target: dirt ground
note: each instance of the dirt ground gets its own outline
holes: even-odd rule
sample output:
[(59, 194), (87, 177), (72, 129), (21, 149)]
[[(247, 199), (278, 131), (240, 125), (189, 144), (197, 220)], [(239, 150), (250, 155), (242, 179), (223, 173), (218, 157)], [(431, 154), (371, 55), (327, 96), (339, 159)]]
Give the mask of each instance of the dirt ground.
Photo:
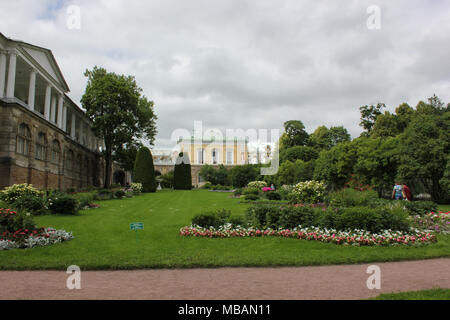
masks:
[[(63, 271), (4, 271), (0, 272), (0, 300), (29, 299), (33, 300), (52, 299), (76, 300), (80, 299), (97, 300), (119, 299), (148, 300), (219, 300), (282, 300), (289, 299), (298, 300), (321, 299), (363, 299), (376, 296), (382, 293), (428, 289), (433, 287), (450, 288), (450, 259), (434, 259), (429, 260), (349, 265), (304, 267), (256, 268), (181, 269), (134, 270), (130, 271), (81, 271), (81, 290), (70, 290), (65, 286), (69, 275)], [(381, 270), (381, 289), (368, 290), (366, 283), (371, 274), (366, 273), (368, 265), (378, 265)]]

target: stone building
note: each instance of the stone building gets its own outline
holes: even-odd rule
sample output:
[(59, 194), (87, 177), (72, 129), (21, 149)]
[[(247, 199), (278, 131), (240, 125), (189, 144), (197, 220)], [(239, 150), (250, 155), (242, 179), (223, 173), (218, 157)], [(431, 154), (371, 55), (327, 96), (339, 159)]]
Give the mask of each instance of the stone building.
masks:
[(65, 190), (72, 188), (78, 190), (102, 185), (104, 174), (103, 163), (99, 153), (104, 142), (95, 137), (91, 129), (91, 123), (83, 111), (67, 95), (69, 88), (51, 51), (25, 42), (9, 39), (0, 33), (0, 189), (16, 183), (30, 183), (41, 189), (56, 189)]

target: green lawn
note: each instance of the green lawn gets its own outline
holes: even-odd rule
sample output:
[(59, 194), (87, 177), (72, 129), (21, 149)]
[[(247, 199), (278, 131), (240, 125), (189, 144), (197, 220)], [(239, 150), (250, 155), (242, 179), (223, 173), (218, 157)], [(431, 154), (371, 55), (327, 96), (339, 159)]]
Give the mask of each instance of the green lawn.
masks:
[[(219, 208), (228, 208), (236, 215), (243, 213), (247, 205), (238, 204), (239, 199), (228, 198), (228, 193), (201, 191), (164, 191), (153, 194), (147, 194), (130, 199), (102, 201), (99, 209), (83, 211), (79, 216), (45, 216), (35, 218), (39, 225), (72, 231), (76, 239), (61, 244), (24, 250), (0, 251), (0, 269), (7, 270), (47, 269), (64, 269), (71, 265), (77, 265), (84, 269), (180, 268), (191, 267), (250, 266), (291, 266), (341, 264), (433, 258), (450, 256), (450, 235), (440, 235), (436, 244), (420, 247), (346, 247), (312, 241), (278, 238), (240, 238), (218, 239), (180, 237), (178, 232), (181, 227), (189, 225), (193, 216), (202, 211)], [(133, 232), (128, 229), (131, 222), (144, 222), (146, 229), (140, 233), (137, 241)]]
[(450, 289), (433, 288), (435, 289), (409, 292), (392, 293), (388, 294), (382, 294), (370, 300), (450, 300)]

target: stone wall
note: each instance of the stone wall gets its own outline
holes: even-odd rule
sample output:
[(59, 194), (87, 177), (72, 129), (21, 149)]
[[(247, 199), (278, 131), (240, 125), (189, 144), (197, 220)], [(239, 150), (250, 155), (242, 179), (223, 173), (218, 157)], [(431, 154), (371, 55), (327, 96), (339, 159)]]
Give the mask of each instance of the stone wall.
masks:
[[(104, 178), (103, 161), (99, 154), (72, 140), (70, 136), (56, 126), (46, 120), (39, 114), (28, 109), (17, 103), (7, 103), (0, 101), (0, 189), (18, 183), (30, 183), (41, 189), (56, 189), (65, 190), (72, 188), (78, 190), (85, 189), (90, 186), (101, 186)], [(25, 124), (29, 130), (28, 151), (25, 155), (18, 152), (17, 145), (19, 128), (20, 124)], [(36, 155), (38, 137), (41, 132), (45, 135), (44, 156), (40, 160)]]

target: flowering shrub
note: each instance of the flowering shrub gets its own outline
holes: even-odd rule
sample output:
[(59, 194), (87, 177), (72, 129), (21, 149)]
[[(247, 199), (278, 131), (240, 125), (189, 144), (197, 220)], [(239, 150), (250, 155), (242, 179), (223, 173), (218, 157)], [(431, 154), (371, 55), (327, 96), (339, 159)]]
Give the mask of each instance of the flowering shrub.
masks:
[(267, 187), (267, 183), (264, 181), (252, 181), (254, 182), (249, 182), (247, 187), (250, 188), (255, 188), (259, 190), (260, 190), (265, 187)]
[(449, 233), (450, 231), (450, 212), (442, 212), (431, 212), (425, 215), (426, 216), (416, 215), (413, 219), (413, 225), (418, 229), (423, 230), (427, 230), (436, 232)]
[(313, 180), (311, 181), (307, 181), (298, 183), (293, 187), (292, 191), (289, 196), (290, 202), (295, 203), (317, 203), (322, 202), (325, 194), (325, 183)]
[(194, 226), (187, 226), (180, 229), (180, 235), (185, 236), (217, 238), (244, 237), (276, 237), (293, 238), (318, 241), (340, 245), (365, 246), (384, 246), (407, 245), (422, 245), (436, 242), (437, 240), (435, 235), (417, 230), (409, 234), (398, 231), (385, 230), (379, 233), (371, 233), (363, 230), (343, 231), (339, 231), (332, 229), (323, 229), (314, 227), (306, 228), (299, 227), (292, 229), (263, 229), (234, 227), (230, 224), (226, 224), (216, 229), (215, 227), (205, 228)]
[(16, 184), (12, 186), (8, 187), (4, 190), (0, 192), (0, 199), (4, 201), (9, 204), (13, 204), (14, 203), (23, 197), (28, 196), (42, 197), (43, 193), (37, 189), (32, 186), (31, 184), (25, 184), (27, 183), (23, 184)]
[(142, 183), (131, 183), (131, 188), (135, 194), (139, 194), (142, 193), (143, 187)]
[(29, 230), (19, 230), (13, 233), (3, 233), (0, 237), (0, 250), (6, 250), (18, 248), (31, 248), (39, 246), (47, 246), (52, 244), (59, 243), (70, 240), (74, 238), (72, 233), (62, 230), (58, 230), (51, 228), (42, 228), (40, 229), (31, 231)]

